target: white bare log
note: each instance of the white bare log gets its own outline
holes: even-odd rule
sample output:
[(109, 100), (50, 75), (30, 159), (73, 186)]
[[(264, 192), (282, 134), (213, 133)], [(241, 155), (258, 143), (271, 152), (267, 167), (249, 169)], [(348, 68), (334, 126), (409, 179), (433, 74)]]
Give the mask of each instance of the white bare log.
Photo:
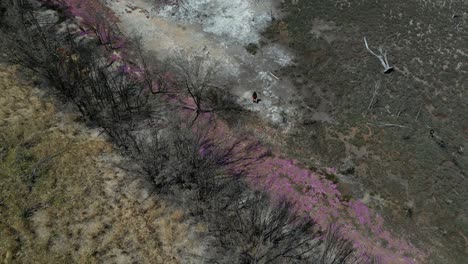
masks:
[(396, 127), (405, 128), (406, 126), (396, 124), (386, 123), (381, 123), (376, 125), (379, 125), (377, 126), (386, 127)]
[(379, 53), (381, 54), (377, 54), (369, 48), (366, 37), (364, 37), (364, 40), (366, 48), (370, 53), (378, 58), (384, 68), (384, 73), (389, 73), (393, 71), (393, 67), (391, 67), (388, 61), (387, 56), (387, 52), (382, 50), (381, 46), (379, 49)]
[(381, 127), (393, 127), (406, 128), (406, 126), (401, 125), (397, 124), (387, 123), (373, 123), (367, 122), (367, 124), (371, 125), (375, 125)]

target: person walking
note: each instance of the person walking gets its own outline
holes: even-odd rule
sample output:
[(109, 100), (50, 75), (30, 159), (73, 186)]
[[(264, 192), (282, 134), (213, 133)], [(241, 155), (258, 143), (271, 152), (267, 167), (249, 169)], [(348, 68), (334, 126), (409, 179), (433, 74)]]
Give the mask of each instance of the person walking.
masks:
[(258, 103), (262, 100), (260, 99), (259, 99), (256, 92), (254, 91), (252, 95), (252, 100), (254, 103)]
[(257, 93), (254, 91), (252, 95), (252, 101), (255, 103), (257, 103)]

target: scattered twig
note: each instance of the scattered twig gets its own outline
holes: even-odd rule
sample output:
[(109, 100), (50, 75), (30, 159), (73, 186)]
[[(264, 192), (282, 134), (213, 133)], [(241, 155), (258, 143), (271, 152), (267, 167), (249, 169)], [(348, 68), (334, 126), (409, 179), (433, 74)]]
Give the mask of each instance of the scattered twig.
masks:
[(466, 236), (460, 231), (457, 232), (463, 237), (463, 238), (465, 242), (465, 246), (468, 247), (468, 240)]
[(419, 108), (418, 112), (415, 118), (416, 122), (420, 114), (422, 106), (422, 102)]
[(443, 208), (442, 207), (438, 201), (435, 197), (434, 194), (432, 197), (434, 201), (439, 207), (439, 208)]
[(374, 104), (374, 100), (377, 94), (377, 92), (380, 87), (381, 82), (379, 81), (375, 83), (375, 88), (373, 94), (373, 95), (370, 102), (368, 107), (367, 110), (371, 110), (373, 108)]
[(385, 108), (387, 112), (391, 115), (392, 114), (390, 110), (388, 105), (387, 105), (383, 108)]
[(406, 109), (406, 107), (404, 106), (406, 102), (406, 99), (402, 101), (398, 109), (398, 111), (396, 117), (399, 117)]
[(279, 77), (275, 76), (272, 72), (269, 71), (268, 73), (277, 80), (279, 80)]
[(451, 186), (453, 192), (454, 191), (459, 197), (460, 195), (453, 186)]
[(399, 110), (397, 114), (397, 117), (399, 117), (403, 111), (404, 110)]
[(219, 85), (214, 84), (210, 83), (207, 83), (208, 86), (219, 89), (223, 90), (224, 88)]
[(428, 128), (432, 128), (425, 122), (422, 123)]

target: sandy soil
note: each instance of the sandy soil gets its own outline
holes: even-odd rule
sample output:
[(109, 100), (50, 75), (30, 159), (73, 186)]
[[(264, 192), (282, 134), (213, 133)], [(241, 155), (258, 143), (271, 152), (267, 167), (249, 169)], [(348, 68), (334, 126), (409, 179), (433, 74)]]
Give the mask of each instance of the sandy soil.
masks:
[[(246, 50), (245, 46), (250, 43), (258, 43), (262, 31), (269, 25), (266, 14), (271, 17), (271, 12), (279, 17), (276, 1), (262, 1), (260, 5), (257, 1), (242, 1), (241, 7), (229, 5), (225, 8), (228, 14), (236, 15), (231, 19), (219, 18), (219, 14), (209, 12), (217, 12), (220, 8), (206, 9), (202, 16), (215, 20), (194, 19), (195, 15), (182, 12), (170, 12), (171, 8), (165, 7), (157, 8), (153, 6), (151, 1), (138, 0), (134, 1), (106, 1), (108, 5), (119, 17), (121, 21), (119, 26), (127, 34), (136, 34), (141, 35), (146, 49), (157, 53), (159, 57), (193, 56), (195, 54), (205, 54), (214, 63), (219, 62), (219, 74), (223, 82), (231, 84), (226, 89), (231, 93), (238, 96), (240, 104), (247, 109), (258, 112), (272, 121), (279, 124), (284, 124), (291, 118), (298, 115), (297, 104), (299, 98), (289, 78), (278, 78), (275, 74), (280, 68), (293, 64), (294, 57), (288, 49), (279, 44), (268, 44), (260, 45), (257, 53), (253, 55)], [(252, 104), (251, 97), (253, 90), (257, 92), (262, 101), (258, 104)], [(267, 20), (259, 23), (249, 23), (252, 18), (262, 17)], [(321, 116), (316, 116), (317, 119), (328, 119)], [(210, 1), (220, 5), (216, 1)]]

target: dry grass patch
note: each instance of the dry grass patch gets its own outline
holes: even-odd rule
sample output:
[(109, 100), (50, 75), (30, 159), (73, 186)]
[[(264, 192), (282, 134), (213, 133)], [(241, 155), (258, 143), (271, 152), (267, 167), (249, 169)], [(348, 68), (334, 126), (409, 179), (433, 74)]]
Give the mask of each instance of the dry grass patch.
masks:
[(58, 112), (53, 101), (44, 99), (38, 90), (18, 82), (15, 73), (16, 69), (0, 66), (0, 263), (180, 263), (180, 251), (199, 251), (187, 238), (197, 232), (187, 224), (182, 211), (172, 209), (154, 197), (148, 183), (134, 175), (130, 175), (115, 166), (122, 158), (113, 152), (113, 146), (76, 121), (76, 114)]

